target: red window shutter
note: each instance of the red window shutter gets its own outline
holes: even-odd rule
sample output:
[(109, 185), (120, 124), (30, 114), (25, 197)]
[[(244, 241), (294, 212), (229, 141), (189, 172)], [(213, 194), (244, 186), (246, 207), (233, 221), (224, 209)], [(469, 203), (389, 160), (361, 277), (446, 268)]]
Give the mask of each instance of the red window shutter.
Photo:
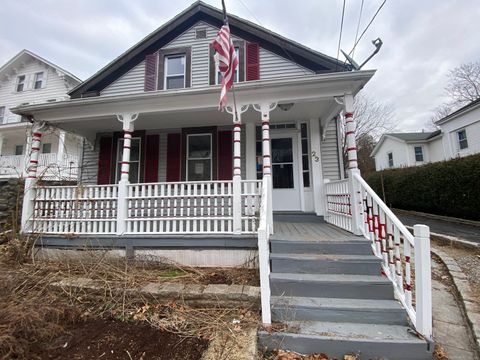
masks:
[(167, 141), (167, 162), (166, 181), (171, 182), (180, 181), (181, 171), (181, 134), (174, 133), (168, 134)]
[(233, 139), (231, 129), (226, 131), (218, 131), (217, 139), (218, 139), (217, 147), (218, 159), (218, 180), (231, 180), (233, 173)]
[(102, 185), (110, 183), (110, 174), (112, 163), (111, 165), (112, 159), (112, 151), (113, 137), (101, 137), (100, 140), (99, 152), (98, 169), (97, 180), (97, 184)]
[(157, 182), (158, 180), (159, 153), (159, 134), (146, 135), (145, 156), (145, 173), (144, 182)]
[(157, 53), (152, 54), (146, 55), (145, 60), (145, 75), (144, 90), (147, 91), (155, 91), (156, 89), (157, 67)]
[(257, 80), (260, 78), (260, 66), (259, 47), (259, 43), (246, 43), (246, 81)]

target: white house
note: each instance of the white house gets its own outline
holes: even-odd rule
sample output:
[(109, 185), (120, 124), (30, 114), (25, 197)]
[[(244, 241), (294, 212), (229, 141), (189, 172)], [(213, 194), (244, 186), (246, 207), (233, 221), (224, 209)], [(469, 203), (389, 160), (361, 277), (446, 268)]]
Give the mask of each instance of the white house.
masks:
[(463, 107), (451, 114), (437, 121), (439, 130), (432, 132), (394, 133), (387, 133), (382, 136), (372, 152), (371, 156), (375, 159), (376, 170), (379, 171), (384, 169), (417, 166), (432, 162), (444, 161), (454, 158), (480, 153), (480, 98)]
[[(22, 231), (39, 235), (41, 247), (59, 252), (85, 247), (114, 249), (123, 256), (152, 256), (194, 266), (243, 266), (259, 262), (263, 322), (313, 320), (307, 327), (259, 335), (263, 345), (305, 353), (325, 352), (334, 357), (360, 353), (366, 358), (431, 359), (431, 310), (429, 238), (428, 227), (415, 227), (415, 237), (402, 224), (362, 178), (358, 171), (353, 98), (375, 73), (371, 70), (354, 71), (346, 64), (233, 15), (229, 15), (229, 25), (239, 59), (234, 95), (229, 91), (227, 112), (218, 112), (220, 84), (211, 44), (225, 20), (222, 11), (199, 0), (68, 93), (71, 98), (60, 102), (18, 106), (13, 111), (34, 120), (33, 147), (39, 148), (49, 127), (57, 127), (85, 137), (79, 186), (50, 186), (37, 183), (37, 153), (32, 151), (23, 204)], [(348, 169), (344, 172), (343, 157), (339, 145), (346, 136)], [(328, 335), (343, 328), (346, 332), (332, 338)], [(408, 327), (413, 326), (424, 338), (417, 337)], [(344, 121), (345, 134), (340, 134), (339, 121)], [(415, 259), (415, 271), (409, 263)]]
[[(27, 50), (23, 50), (15, 56), (0, 68), (0, 179), (25, 176), (26, 168), (26, 159), (31, 149), (27, 136), (31, 127), (28, 118), (12, 113), (10, 109), (17, 106), (59, 102), (69, 98), (67, 93), (82, 81), (67, 71)], [(73, 180), (77, 178), (79, 152), (81, 143), (80, 139), (56, 128), (47, 134), (40, 150), (39, 163), (39, 175), (48, 180)]]

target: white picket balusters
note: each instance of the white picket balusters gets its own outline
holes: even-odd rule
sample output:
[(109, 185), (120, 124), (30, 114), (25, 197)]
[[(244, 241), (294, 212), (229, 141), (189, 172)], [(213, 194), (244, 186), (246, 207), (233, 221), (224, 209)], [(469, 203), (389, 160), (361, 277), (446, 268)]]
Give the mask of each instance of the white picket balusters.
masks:
[(396, 296), (405, 308), (416, 330), (428, 339), (432, 338), (432, 312), (430, 239), (429, 228), (424, 225), (415, 225), (413, 236), (409, 231), (359, 174), (355, 174), (354, 179), (358, 185), (363, 204), (361, 211), (363, 219), (363, 235), (372, 241), (372, 248), (375, 255), (382, 259), (382, 273), (389, 278), (394, 286)]
[(34, 200), (33, 223), (32, 231), (40, 233), (51, 234), (114, 234), (116, 230), (117, 194), (117, 185), (89, 185), (85, 186), (36, 186), (36, 196)]
[(329, 182), (325, 182), (326, 212), (325, 220), (330, 223), (343, 229), (348, 231), (352, 231), (352, 215), (351, 198), (348, 179), (344, 179), (342, 180)]

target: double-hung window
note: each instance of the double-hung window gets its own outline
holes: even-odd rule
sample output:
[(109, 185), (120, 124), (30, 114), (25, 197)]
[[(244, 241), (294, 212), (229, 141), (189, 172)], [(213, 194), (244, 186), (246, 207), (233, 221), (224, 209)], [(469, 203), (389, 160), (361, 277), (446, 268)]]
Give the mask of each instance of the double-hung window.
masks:
[(25, 83), (26, 77), (25, 75), (21, 75), (17, 77), (17, 81), (16, 90), (17, 92), (21, 92), (25, 90)]
[(387, 153), (388, 165), (388, 167), (392, 168), (394, 165), (393, 157), (393, 153), (392, 152), (388, 152), (390, 153)]
[(463, 150), (468, 148), (468, 143), (466, 131), (467, 130), (463, 129), (458, 131), (457, 132), (458, 146), (460, 150)]
[(187, 134), (187, 146), (186, 167), (187, 171), (186, 175), (187, 181), (203, 181), (212, 179), (212, 134)]
[(41, 89), (43, 86), (44, 77), (44, 73), (43, 72), (39, 72), (35, 74), (34, 81), (34, 89)]
[(420, 146), (415, 146), (414, 149), (415, 157), (415, 161), (418, 162), (423, 162), (424, 160), (423, 152), (423, 148)]
[[(140, 180), (140, 165), (141, 143), (141, 137), (133, 137), (131, 140), (129, 170), (129, 183), (138, 183)], [(116, 177), (116, 182), (120, 181), (121, 174), (121, 170), (123, 150), (124, 138), (119, 138), (117, 146), (117, 154)]]
[[(237, 47), (235, 47), (235, 51), (237, 58), (238, 60), (239, 58), (239, 65), (236, 67), (234, 75), (234, 83), (237, 83), (239, 78), (238, 73), (240, 65), (239, 52), (239, 48)], [(216, 80), (216, 84), (221, 84), (222, 79), (222, 75), (219, 69), (219, 67), (216, 63), (215, 67), (216, 71), (216, 75), (215, 80)]]
[(185, 54), (178, 54), (176, 55), (169, 55), (165, 56), (165, 67), (164, 72), (165, 76), (164, 89), (172, 89), (185, 88), (186, 86), (185, 82), (186, 74), (186, 58)]
[(6, 107), (2, 106), (0, 108), (0, 124), (6, 123), (5, 108)]
[(46, 143), (42, 144), (42, 153), (48, 154), (46, 153), (51, 153), (51, 145), (53, 144), (49, 143)]
[(23, 155), (23, 145), (15, 145), (15, 155)]

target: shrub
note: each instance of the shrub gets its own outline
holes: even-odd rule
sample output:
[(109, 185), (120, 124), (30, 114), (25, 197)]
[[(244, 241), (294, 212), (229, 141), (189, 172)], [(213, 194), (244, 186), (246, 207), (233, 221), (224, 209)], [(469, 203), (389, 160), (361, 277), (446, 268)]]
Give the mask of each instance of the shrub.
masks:
[(381, 198), (384, 190), (387, 205), (396, 208), (475, 220), (480, 220), (480, 154), (454, 159), (448, 161), (433, 163), (417, 167), (386, 170), (372, 174), (366, 180)]

